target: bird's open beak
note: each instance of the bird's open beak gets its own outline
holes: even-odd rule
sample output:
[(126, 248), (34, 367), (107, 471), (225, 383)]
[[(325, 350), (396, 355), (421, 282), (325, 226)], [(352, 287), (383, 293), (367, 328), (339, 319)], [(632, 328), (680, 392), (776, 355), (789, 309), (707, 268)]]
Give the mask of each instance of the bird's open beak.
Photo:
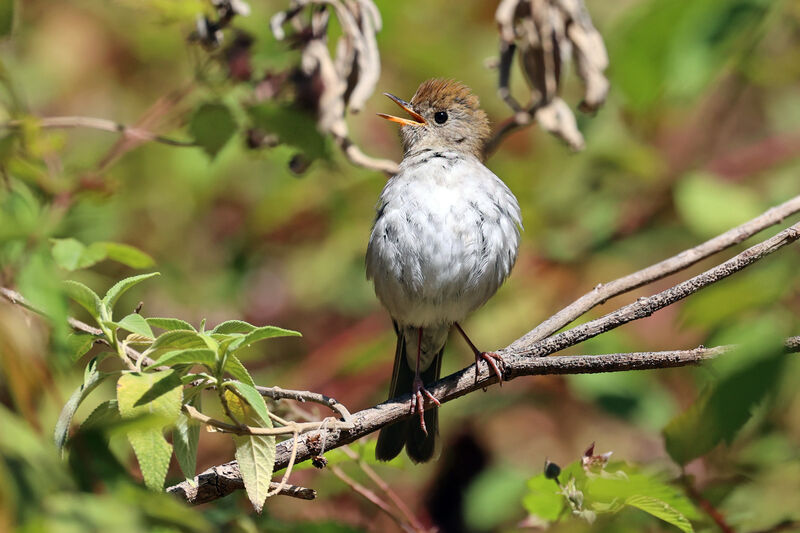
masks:
[(413, 110), (410, 103), (403, 100), (389, 93), (385, 93), (383, 94), (393, 101), (411, 116), (414, 120), (403, 118), (381, 113), (378, 113), (379, 116), (388, 120), (402, 125), (421, 126), (427, 124), (424, 118)]

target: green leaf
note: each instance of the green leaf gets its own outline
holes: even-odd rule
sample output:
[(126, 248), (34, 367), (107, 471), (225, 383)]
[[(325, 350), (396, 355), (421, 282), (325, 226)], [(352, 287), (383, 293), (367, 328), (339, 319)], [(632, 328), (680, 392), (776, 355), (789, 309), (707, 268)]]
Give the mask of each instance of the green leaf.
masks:
[(471, 531), (488, 531), (497, 529), (501, 524), (506, 523), (518, 515), (520, 498), (526, 493), (526, 475), (522, 469), (506, 467), (491, 467), (481, 472), (467, 487), (464, 502), (464, 518)]
[[(260, 513), (267, 496), (274, 468), (276, 442), (274, 436), (261, 436), (244, 435), (233, 437), (236, 448), (235, 457), (238, 462), (248, 497), (256, 511)], [(239, 421), (249, 426), (266, 427), (273, 427), (269, 418), (263, 420), (261, 416), (238, 396), (227, 389), (224, 394), (230, 410)]]
[(165, 353), (157, 359), (154, 366), (185, 364), (202, 364), (207, 366), (212, 369), (216, 369), (217, 360), (215, 352), (207, 348), (191, 348), (169, 351)]
[(213, 158), (226, 145), (237, 129), (237, 125), (231, 112), (223, 103), (207, 103), (200, 106), (194, 113), (190, 120), (189, 130), (196, 143), (203, 148), (206, 153)]
[(269, 425), (264, 427), (272, 427), (266, 403), (264, 399), (254, 386), (237, 381), (226, 382), (234, 387), (239, 393), (255, 411), (261, 418), (263, 422), (258, 426), (264, 426), (265, 423)]
[(296, 147), (313, 159), (324, 157), (328, 156), (328, 149), (325, 137), (318, 132), (315, 118), (310, 114), (292, 107), (270, 103), (266, 103), (250, 107), (248, 111), (255, 125), (262, 130), (274, 133), (278, 136), (281, 142)]
[[(200, 424), (196, 421), (181, 413), (177, 421), (173, 430), (173, 443), (175, 455), (181, 469), (187, 479), (191, 480), (195, 477), (197, 452), (200, 432)], [(200, 402), (201, 396), (198, 394), (187, 403), (200, 410), (201, 407)]]
[(287, 336), (299, 337), (303, 335), (296, 331), (281, 328), (273, 326), (258, 327), (244, 336), (241, 342), (232, 344), (232, 349), (234, 353), (239, 350), (244, 348), (256, 342), (267, 339), (279, 337), (289, 337)]
[(126, 316), (120, 320), (121, 321), (110, 323), (128, 331), (153, 340), (155, 337), (152, 330), (145, 319), (137, 313), (133, 313)]
[(97, 369), (97, 358), (90, 361), (86, 368), (83, 383), (72, 394), (62, 409), (54, 430), (54, 439), (57, 449), (62, 450), (66, 440), (71, 421), (80, 404), (109, 374), (100, 373)]
[(95, 243), (91, 246), (97, 245), (102, 246), (109, 259), (116, 261), (132, 268), (139, 269), (148, 268), (152, 267), (155, 263), (154, 259), (149, 255), (142, 251), (132, 246), (126, 244), (111, 242), (103, 242), (99, 243)]
[(168, 352), (186, 349), (208, 349), (207, 344), (198, 332), (183, 330), (167, 331), (159, 336), (144, 353), (152, 358), (156, 359)]
[(759, 338), (725, 355), (723, 362), (730, 364), (738, 359), (744, 358), (743, 364), (713, 385), (707, 388), (688, 409), (674, 418), (663, 430), (667, 452), (678, 464), (684, 464), (710, 451), (722, 441), (731, 443), (740, 428), (750, 419), (753, 408), (773, 389), (781, 374), (785, 360), (782, 344), (776, 338), (766, 340)]
[(96, 407), (92, 412), (84, 421), (81, 427), (84, 428), (91, 428), (89, 427), (100, 428), (110, 426), (119, 421), (120, 419), (118, 404), (116, 400), (107, 400)]
[(683, 516), (694, 518), (698, 518), (699, 514), (694, 506), (682, 490), (664, 482), (653, 475), (628, 470), (628, 472), (620, 471), (618, 476), (598, 477), (588, 478), (585, 487), (586, 500), (592, 504), (608, 504), (634, 497), (644, 497), (656, 500), (674, 509)]
[(161, 274), (156, 272), (144, 274), (126, 278), (118, 282), (108, 290), (101, 303), (106, 306), (109, 316), (112, 316), (113, 309), (119, 298), (129, 289), (141, 282), (159, 275)]
[(93, 347), (95, 340), (99, 338), (91, 334), (79, 333), (71, 333), (66, 337), (67, 345), (71, 354), (72, 361), (75, 362), (88, 352)]
[(52, 252), (53, 257), (59, 267), (72, 271), (91, 266), (101, 261), (106, 258), (106, 252), (103, 247), (91, 246), (88, 247), (73, 238), (67, 238), (65, 239), (50, 239), (53, 243)]
[(156, 327), (168, 331), (183, 330), (196, 331), (192, 325), (185, 321), (174, 318), (146, 318), (147, 323), (152, 327)]
[(685, 533), (693, 533), (694, 529), (688, 519), (674, 508), (663, 501), (652, 497), (638, 495), (629, 497), (625, 501), (626, 505), (635, 507), (677, 527)]
[(67, 296), (86, 309), (92, 317), (98, 320), (100, 315), (101, 302), (97, 294), (84, 284), (71, 280), (67, 280), (63, 282), (64, 290)]
[(4, 38), (10, 36), (14, 26), (16, 6), (16, 0), (2, 0), (0, 3), (0, 38)]
[[(141, 374), (127, 373), (121, 376), (117, 384), (117, 400), (121, 416), (126, 420), (147, 415), (153, 415), (159, 418), (159, 427), (131, 428), (126, 435), (134, 450), (147, 487), (153, 490), (162, 491), (172, 451), (171, 445), (165, 440), (161, 428), (176, 421), (180, 413), (182, 402), (182, 390), (179, 376), (176, 385), (172, 386), (173, 381), (177, 374), (174, 370)], [(161, 382), (166, 382), (170, 384), (165, 391), (146, 403), (140, 402), (144, 396), (158, 389)]]
[(226, 359), (226, 362), (224, 370), (236, 379), (251, 386), (255, 386), (255, 382), (240, 360), (234, 354), (229, 354)]
[(522, 503), (528, 513), (548, 522), (553, 522), (558, 519), (564, 509), (565, 503), (564, 497), (558, 492), (559, 488), (555, 481), (547, 478), (542, 474), (531, 478), (528, 482), (528, 486), (529, 492), (523, 496)]
[(210, 333), (228, 334), (235, 333), (247, 334), (256, 329), (256, 327), (244, 321), (238, 320), (230, 320), (218, 324)]

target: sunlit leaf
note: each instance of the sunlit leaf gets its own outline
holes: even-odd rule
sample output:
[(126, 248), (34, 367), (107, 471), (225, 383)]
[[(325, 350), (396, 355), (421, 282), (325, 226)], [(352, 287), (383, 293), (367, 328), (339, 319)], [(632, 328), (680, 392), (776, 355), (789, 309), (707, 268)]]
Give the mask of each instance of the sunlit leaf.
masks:
[(132, 313), (117, 322), (113, 323), (115, 325), (130, 332), (135, 333), (143, 337), (150, 339), (154, 339), (155, 337), (150, 327), (144, 317), (137, 313)]
[(236, 341), (231, 344), (231, 348), (234, 353), (239, 350), (247, 347), (258, 341), (280, 337), (298, 337), (303, 335), (296, 331), (281, 328), (273, 326), (263, 326), (255, 329), (243, 337), (240, 341)]
[[(182, 400), (182, 392), (180, 380), (173, 386), (147, 403), (141, 404), (142, 397), (158, 386), (161, 381), (170, 381), (175, 375), (175, 371), (166, 371), (141, 374), (127, 373), (120, 377), (117, 384), (117, 400), (121, 416), (125, 419), (130, 419), (144, 415), (154, 415), (160, 418), (160, 427), (173, 423), (179, 417)], [(172, 451), (172, 447), (163, 436), (161, 428), (151, 427), (131, 430), (126, 434), (136, 454), (147, 488), (162, 491)]]
[(202, 364), (207, 366), (213, 370), (216, 366), (217, 361), (215, 352), (207, 348), (191, 348), (169, 351), (165, 353), (155, 361), (155, 366), (183, 364)]
[(71, 280), (67, 280), (62, 283), (67, 296), (86, 309), (93, 318), (99, 319), (100, 313), (101, 302), (98, 295), (84, 284)]
[(125, 244), (113, 242), (103, 242), (95, 244), (103, 247), (106, 253), (108, 258), (123, 264), (132, 268), (139, 269), (152, 267), (155, 263), (154, 259), (149, 255), (142, 251), (132, 246)]
[(693, 533), (694, 529), (688, 519), (674, 508), (663, 501), (652, 497), (638, 495), (628, 497), (625, 501), (626, 505), (633, 506), (675, 526), (686, 533)]
[(103, 298), (102, 302), (108, 309), (110, 315), (118, 299), (129, 289), (141, 282), (156, 276), (161, 275), (157, 272), (144, 274), (126, 278), (118, 282), (113, 286), (109, 290)]
[(564, 508), (565, 504), (564, 497), (558, 493), (559, 489), (554, 480), (548, 479), (542, 474), (528, 480), (528, 487), (529, 491), (523, 496), (522, 501), (523, 506), (528, 513), (548, 522), (552, 522), (558, 519)]
[(239, 359), (234, 354), (229, 354), (227, 357), (224, 371), (227, 372), (236, 379), (251, 386), (255, 386), (255, 382)]
[(194, 327), (186, 321), (174, 318), (165, 318), (151, 317), (146, 319), (147, 323), (152, 327), (156, 327), (167, 331), (182, 330), (195, 331)]
[(213, 329), (211, 333), (227, 334), (238, 333), (246, 334), (251, 332), (256, 329), (256, 326), (240, 320), (229, 320), (219, 324)]
[(238, 392), (264, 421), (269, 421), (269, 416), (265, 400), (257, 390), (251, 385), (237, 381), (227, 382), (235, 388)]
[(72, 271), (91, 266), (105, 259), (107, 254), (103, 247), (93, 246), (88, 247), (73, 238), (67, 238), (65, 239), (52, 239), (53, 244), (52, 249), (52, 255), (58, 266), (67, 270)]

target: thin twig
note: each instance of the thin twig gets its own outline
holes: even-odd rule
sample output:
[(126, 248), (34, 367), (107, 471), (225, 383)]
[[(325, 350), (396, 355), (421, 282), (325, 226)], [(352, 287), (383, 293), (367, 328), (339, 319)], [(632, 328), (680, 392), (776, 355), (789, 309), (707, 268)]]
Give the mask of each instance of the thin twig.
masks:
[(353, 490), (375, 505), (396, 522), (403, 531), (414, 532), (415, 530), (400, 517), (396, 514), (392, 508), (372, 491), (357, 482), (345, 474), (339, 466), (335, 465), (329, 468), (335, 475)]
[(688, 496), (710, 517), (723, 533), (735, 533), (735, 531), (727, 522), (724, 516), (709, 500), (704, 497), (694, 485), (691, 479), (687, 476), (683, 475), (680, 480), (685, 489)]
[[(331, 418), (318, 422), (296, 423), (288, 422), (288, 426), (267, 428), (261, 427), (254, 427), (242, 424), (243, 425), (230, 424), (213, 418), (200, 412), (190, 405), (183, 405), (183, 411), (191, 418), (225, 433), (230, 433), (238, 435), (287, 435), (296, 432), (303, 433), (314, 430), (319, 430), (320, 426), (331, 424), (331, 429), (350, 429), (351, 426)], [(325, 422), (329, 420), (332, 422)]]
[(511, 349), (521, 349), (554, 333), (596, 306), (605, 302), (609, 299), (643, 286), (685, 269), (704, 259), (742, 242), (748, 238), (800, 211), (800, 196), (796, 196), (749, 221), (699, 245), (653, 265), (605, 284), (601, 284), (543, 322), (528, 333), (510, 345)]
[[(184, 147), (192, 147), (197, 146), (195, 142), (178, 140), (162, 136), (140, 128), (131, 127), (107, 119), (77, 116), (60, 116), (58, 117), (44, 117), (35, 119), (38, 126), (44, 128), (86, 128), (115, 133), (119, 133), (136, 140), (157, 142), (171, 146)], [(0, 127), (19, 129), (27, 122), (23, 120), (12, 120), (0, 125)]]
[(292, 439), (292, 450), (286, 470), (278, 486), (268, 492), (266, 497), (270, 497), (280, 493), (287, 485), (288, 480), (293, 468), (295, 462), (299, 433), (295, 428)]

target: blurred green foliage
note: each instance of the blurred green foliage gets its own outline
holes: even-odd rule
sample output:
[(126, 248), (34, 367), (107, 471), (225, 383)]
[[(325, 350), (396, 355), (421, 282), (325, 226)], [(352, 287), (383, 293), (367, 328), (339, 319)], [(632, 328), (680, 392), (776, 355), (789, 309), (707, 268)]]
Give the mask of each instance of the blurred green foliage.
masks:
[[(67, 314), (145, 339), (164, 338), (158, 357), (216, 365), (225, 354), (198, 341), (203, 320), (214, 326), (232, 318), (303, 331), (303, 339), (244, 346), (221, 369), (242, 383), (309, 389), (334, 396), (353, 411), (384, 400), (391, 372), (392, 328), (364, 278), (363, 255), (383, 176), (351, 166), (314, 127), (313, 114), (296, 94), (256, 102), (254, 90), (267, 89), (298, 62), (298, 51), (270, 36), (268, 18), (287, 6), (280, 0), (252, 4), (250, 17), (236, 17), (217, 51), (188, 41), (200, 12), (212, 16), (210, 4), (199, 0), (124, 2), (30, 0), (0, 2), (0, 121), (19, 121), (0, 132), (0, 279), (49, 315), (41, 321), (2, 300), (0, 309), (0, 530), (63, 531), (111, 530), (351, 531), (391, 529), (394, 523), (324, 470), (300, 469), (296, 482), (318, 489), (318, 503), (282, 501), (252, 517), (243, 493), (197, 511), (141, 487), (137, 476), (169, 484), (234, 456), (232, 441), (179, 421), (169, 440), (178, 460), (138, 467), (125, 436), (132, 430), (161, 438), (162, 419), (122, 419), (115, 383), (124, 368), (117, 357), (67, 328)], [(575, 155), (535, 127), (510, 136), (488, 163), (520, 199), (525, 227), (520, 258), (508, 284), (464, 325), (480, 347), (502, 347), (590, 288), (672, 255), (798, 194), (800, 179), (800, 9), (791, 0), (639, 0), (617, 3), (587, 1), (587, 8), (609, 47), (611, 94), (596, 116), (578, 116), (588, 148)], [(779, 352), (778, 339), (800, 333), (797, 250), (789, 249), (666, 310), (585, 343), (573, 353), (658, 350), (736, 343), (744, 347), (709, 366), (664, 371), (518, 380), (484, 395), (472, 394), (441, 409), (445, 449), (460, 428), (474, 436), (486, 458), (447, 510), (473, 530), (514, 530), (537, 517), (556, 531), (656, 531), (713, 530), (713, 521), (687, 500), (686, 480), (738, 530), (752, 531), (800, 521), (795, 499), (800, 492), (800, 362)], [(458, 78), (473, 88), (495, 124), (510, 114), (495, 93), (496, 74), (483, 65), (498, 49), (491, 2), (463, 3), (377, 1), (383, 18), (381, 82), (363, 113), (348, 118), (354, 141), (371, 155), (400, 158), (396, 130), (373, 115), (387, 110), (383, 90), (408, 98), (422, 80), (435, 76)], [(423, 518), (443, 465), (373, 464), (368, 441), (354, 449)], [(44, 129), (35, 116), (98, 116), (198, 145), (189, 147), (142, 143), (104, 131)], [(100, 317), (97, 298), (80, 287), (106, 288), (155, 264), (162, 276), (132, 291), (114, 290), (115, 316)], [(624, 462), (606, 466), (617, 478), (591, 477), (574, 460), (591, 440)], [(237, 32), (247, 32), (250, 77), (233, 76), (232, 59)], [(470, 352), (454, 338), (445, 360), (445, 373), (469, 364)], [(340, 451), (325, 455), (361, 484), (369, 477)], [(564, 465), (559, 485), (540, 474), (545, 457)], [(579, 491), (586, 509), (598, 515), (593, 523), (570, 515)], [(51, 438), (56, 426), (67, 457), (61, 460)], [(578, 82), (568, 75), (563, 91), (571, 102)], [(203, 403), (211, 415), (224, 417), (218, 402)], [(515, 72), (512, 89), (521, 93), (523, 82)], [(623, 301), (650, 293), (643, 288)], [(590, 315), (608, 312), (612, 301)], [(281, 405), (263, 405), (284, 415)]]

